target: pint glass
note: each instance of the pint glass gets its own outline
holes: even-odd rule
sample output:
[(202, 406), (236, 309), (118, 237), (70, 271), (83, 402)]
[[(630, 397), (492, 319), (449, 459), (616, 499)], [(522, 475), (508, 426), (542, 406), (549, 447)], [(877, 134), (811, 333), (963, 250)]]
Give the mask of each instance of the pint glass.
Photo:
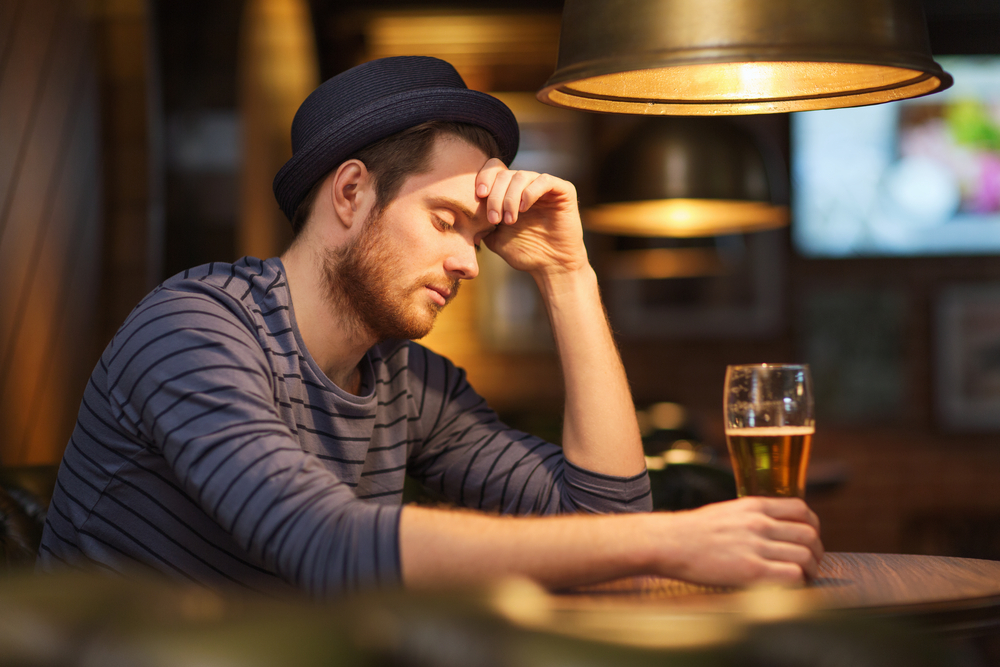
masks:
[(726, 436), (739, 496), (803, 497), (812, 436), (814, 431), (812, 383), (807, 365), (760, 364), (728, 366), (726, 371), (724, 406)]

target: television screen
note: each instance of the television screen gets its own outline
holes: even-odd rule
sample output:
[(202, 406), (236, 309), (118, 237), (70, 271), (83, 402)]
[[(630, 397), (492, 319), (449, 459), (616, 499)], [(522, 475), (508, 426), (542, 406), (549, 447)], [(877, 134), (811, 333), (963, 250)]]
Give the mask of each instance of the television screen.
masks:
[(936, 59), (955, 78), (954, 86), (944, 92), (916, 99), (865, 107), (795, 113), (791, 119), (793, 241), (803, 255), (814, 257), (947, 255), (1000, 253), (1000, 56), (949, 56)]

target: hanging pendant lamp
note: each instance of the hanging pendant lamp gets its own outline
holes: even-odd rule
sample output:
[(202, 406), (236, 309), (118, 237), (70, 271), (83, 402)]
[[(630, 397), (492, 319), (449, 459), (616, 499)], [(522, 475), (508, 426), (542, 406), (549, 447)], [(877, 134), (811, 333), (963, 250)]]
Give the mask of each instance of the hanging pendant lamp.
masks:
[(788, 112), (875, 104), (933, 93), (949, 87), (953, 79), (932, 59), (924, 16), (918, 0), (565, 0), (557, 69), (538, 94), (539, 99), (552, 105), (600, 112), (684, 115), (725, 115)]
[(729, 119), (685, 117), (648, 117), (640, 120), (623, 142), (602, 161), (596, 184), (597, 204), (584, 210), (584, 223), (589, 230), (609, 234), (636, 236), (685, 238), (762, 231), (788, 225), (788, 206), (773, 201), (774, 180), (784, 172), (781, 165), (769, 164), (750, 133)]

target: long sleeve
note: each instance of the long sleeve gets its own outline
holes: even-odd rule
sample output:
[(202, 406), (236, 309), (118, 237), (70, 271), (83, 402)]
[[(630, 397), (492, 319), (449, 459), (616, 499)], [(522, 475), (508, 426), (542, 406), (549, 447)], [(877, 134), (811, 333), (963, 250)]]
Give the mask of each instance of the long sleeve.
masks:
[(580, 512), (603, 513), (649, 511), (652, 505), (647, 473), (625, 478), (598, 474), (573, 465), (565, 459), (559, 446), (504, 425), (465, 379), (465, 373), (445, 359), (414, 343), (410, 353), (411, 392), (419, 418), (414, 426), (417, 444), (411, 452), (409, 464), (411, 474), (432, 490), (462, 506), (508, 514), (546, 514)]
[(158, 299), (138, 314), (108, 360), (108, 390), (117, 421), (160, 452), (184, 489), (251, 556), (287, 580), (318, 595), (344, 587), (398, 582), (398, 566), (393, 560), (398, 509), (357, 501), (350, 487), (303, 450), (275, 408), (274, 381), (264, 353), (245, 322), (241, 322), (218, 301), (197, 294), (177, 293)]
[(328, 381), (299, 336), (281, 261), (248, 259), (235, 264), (204, 265), (169, 280), (139, 304), (104, 353), (87, 386), (74, 433), (67, 446), (42, 540), (40, 562), (43, 570), (83, 561), (120, 572), (143, 566), (204, 585), (233, 584), (260, 590), (290, 585), (318, 596), (400, 583), (399, 526), (404, 479), (407, 472), (462, 506), (509, 513), (612, 512), (649, 509), (648, 477), (621, 479), (597, 475), (566, 463), (559, 447), (503, 426), (470, 387), (460, 369), (414, 342), (389, 341), (372, 349), (361, 362), (363, 396), (350, 395)]

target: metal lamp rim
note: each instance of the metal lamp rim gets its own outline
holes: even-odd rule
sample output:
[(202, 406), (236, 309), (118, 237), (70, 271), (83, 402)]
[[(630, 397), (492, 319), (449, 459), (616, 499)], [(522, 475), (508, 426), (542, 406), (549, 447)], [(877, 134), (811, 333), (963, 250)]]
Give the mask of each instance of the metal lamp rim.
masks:
[(934, 61), (929, 59), (910, 60), (900, 59), (896, 60), (852, 57), (826, 57), (821, 52), (807, 55), (782, 54), (781, 58), (767, 57), (759, 54), (736, 59), (730, 54), (682, 58), (672, 57), (657, 59), (622, 56), (598, 59), (582, 62), (558, 69), (538, 92), (538, 98), (544, 101), (550, 92), (557, 89), (577, 97), (638, 103), (681, 104), (728, 103), (733, 104), (763, 102), (763, 99), (730, 100), (715, 102), (710, 99), (686, 100), (665, 100), (661, 98), (619, 98), (566, 88), (565, 84), (595, 77), (644, 70), (689, 66), (749, 63), (801, 63), (863, 65), (894, 68), (913, 72), (917, 75), (902, 82), (885, 86), (808, 95), (802, 95), (779, 98), (766, 98), (768, 102), (790, 101), (812, 99), (827, 99), (867, 94), (903, 88), (923, 82), (933, 77), (939, 81), (938, 87), (923, 94), (929, 94), (949, 88), (953, 83), (953, 78)]
[[(932, 78), (939, 78), (929, 74), (924, 74), (907, 81), (902, 85), (891, 85), (832, 93), (828, 93), (782, 97), (756, 98), (745, 98), (741, 99), (727, 98), (723, 100), (703, 99), (686, 99), (625, 97), (609, 95), (602, 95), (555, 86), (541, 91), (558, 90), (573, 97), (612, 102), (639, 104), (654, 104), (689, 105), (726, 104), (730, 105), (790, 102), (853, 97), (901, 89), (924, 82)], [(945, 89), (940, 86), (921, 94), (926, 95)]]
[(812, 49), (798, 53), (775, 47), (759, 47), (745, 50), (732, 48), (668, 50), (636, 54), (621, 54), (575, 62), (558, 68), (546, 82), (545, 87), (571, 80), (639, 70), (698, 65), (753, 63), (815, 63), (881, 66), (930, 73), (950, 80), (951, 76), (934, 60), (919, 53), (894, 50), (876, 51), (869, 49), (847, 51), (843, 49)]

